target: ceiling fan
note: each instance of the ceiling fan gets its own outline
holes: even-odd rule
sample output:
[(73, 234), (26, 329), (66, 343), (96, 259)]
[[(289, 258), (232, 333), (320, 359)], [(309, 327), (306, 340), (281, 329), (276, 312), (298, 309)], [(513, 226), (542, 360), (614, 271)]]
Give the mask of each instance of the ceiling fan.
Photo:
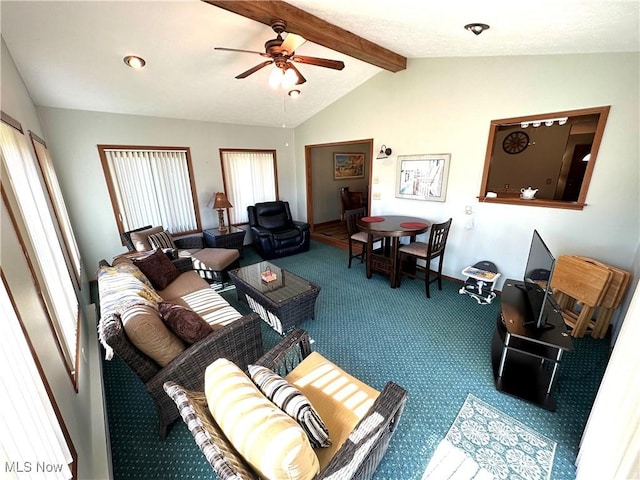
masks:
[(274, 67), (269, 78), (270, 85), (274, 87), (282, 86), (286, 88), (307, 82), (304, 77), (292, 62), (314, 65), (337, 70), (341, 70), (345, 67), (344, 62), (340, 61), (306, 56), (295, 55), (295, 50), (307, 41), (297, 34), (288, 33), (285, 40), (281, 35), (286, 29), (286, 21), (277, 19), (271, 22), (271, 27), (277, 35), (275, 39), (268, 40), (265, 44), (265, 52), (219, 47), (214, 50), (219, 50), (237, 52), (257, 54), (269, 59), (236, 76), (235, 79), (242, 79), (273, 63)]

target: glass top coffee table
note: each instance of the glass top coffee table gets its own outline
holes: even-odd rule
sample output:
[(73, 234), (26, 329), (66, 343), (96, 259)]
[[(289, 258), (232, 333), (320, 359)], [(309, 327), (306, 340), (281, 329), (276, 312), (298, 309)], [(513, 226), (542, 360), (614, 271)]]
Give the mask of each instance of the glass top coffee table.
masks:
[[(313, 319), (315, 314), (315, 302), (321, 288), (313, 283), (286, 270), (265, 261), (230, 271), (229, 275), (236, 288), (238, 299), (247, 302), (250, 308), (275, 330), (282, 335), (304, 320)], [(263, 280), (262, 275), (269, 271), (275, 275), (275, 279), (268, 282)]]

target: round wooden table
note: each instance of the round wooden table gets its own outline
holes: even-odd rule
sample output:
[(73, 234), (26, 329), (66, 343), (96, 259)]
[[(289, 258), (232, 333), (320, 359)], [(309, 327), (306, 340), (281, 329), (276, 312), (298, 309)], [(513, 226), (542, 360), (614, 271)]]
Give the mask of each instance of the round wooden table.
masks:
[[(366, 270), (367, 278), (371, 278), (373, 270), (389, 275), (391, 288), (396, 288), (399, 283), (398, 259), (399, 239), (406, 236), (414, 237), (427, 231), (430, 226), (429, 222), (421, 218), (407, 216), (389, 215), (381, 215), (377, 216), (363, 217), (357, 220), (357, 225), (360, 230), (368, 234)], [(373, 236), (384, 237), (387, 246), (383, 248), (381, 253), (373, 253)], [(390, 247), (387, 245), (390, 238)]]

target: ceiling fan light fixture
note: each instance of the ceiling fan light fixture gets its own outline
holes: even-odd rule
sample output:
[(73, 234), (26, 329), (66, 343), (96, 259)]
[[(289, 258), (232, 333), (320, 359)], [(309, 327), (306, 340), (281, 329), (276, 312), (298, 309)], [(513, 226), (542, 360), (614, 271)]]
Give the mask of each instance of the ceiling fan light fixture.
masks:
[(490, 28), (490, 26), (486, 24), (482, 23), (472, 23), (465, 25), (464, 28), (470, 31), (476, 35), (476, 36), (481, 34), (484, 31)]
[(146, 61), (141, 57), (133, 55), (128, 55), (123, 58), (124, 63), (128, 66), (135, 69), (139, 69), (143, 68), (146, 64)]
[(271, 71), (269, 77), (269, 86), (273, 88), (277, 88), (281, 85), (284, 74), (284, 72), (279, 68), (275, 66), (274, 67)]
[(288, 89), (297, 84), (299, 80), (298, 76), (293, 68), (285, 68), (284, 74), (281, 81), (282, 87)]

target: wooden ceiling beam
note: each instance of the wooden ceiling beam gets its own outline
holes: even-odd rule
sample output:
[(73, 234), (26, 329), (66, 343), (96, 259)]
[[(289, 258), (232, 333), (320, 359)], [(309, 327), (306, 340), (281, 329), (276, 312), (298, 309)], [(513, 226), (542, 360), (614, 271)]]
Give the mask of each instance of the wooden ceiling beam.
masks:
[(273, 19), (281, 19), (287, 22), (286, 32), (297, 34), (314, 43), (392, 72), (396, 72), (406, 69), (407, 59), (400, 55), (319, 18), (285, 2), (277, 0), (273, 1), (263, 0), (203, 0), (204, 2), (270, 26)]

